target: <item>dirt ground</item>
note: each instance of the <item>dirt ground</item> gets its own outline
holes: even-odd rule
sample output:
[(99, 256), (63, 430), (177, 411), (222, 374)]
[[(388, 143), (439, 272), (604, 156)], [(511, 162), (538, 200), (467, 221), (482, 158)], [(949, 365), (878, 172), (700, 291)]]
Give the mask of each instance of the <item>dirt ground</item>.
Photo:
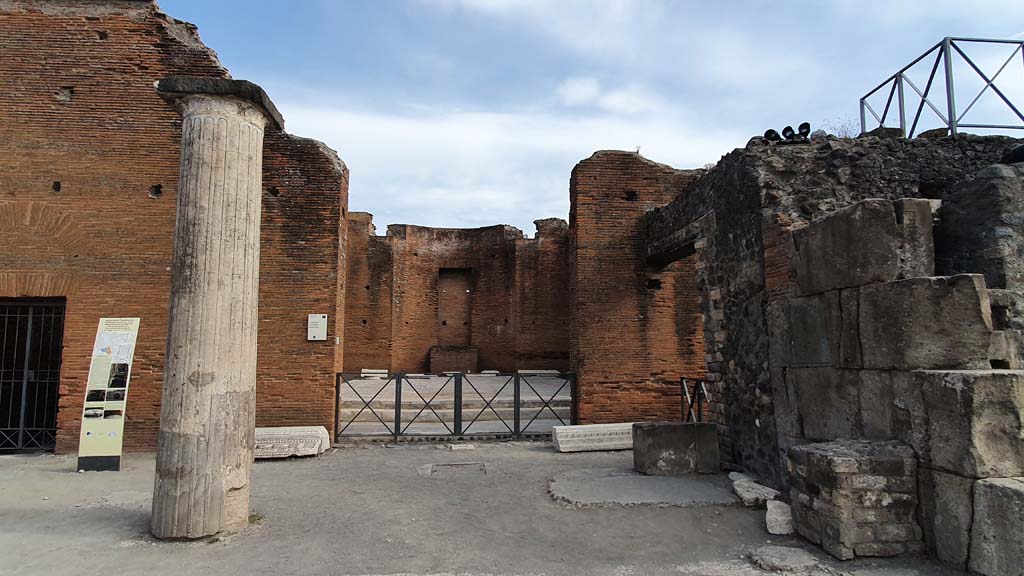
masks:
[[(477, 443), (474, 449), (453, 451), (439, 445), (367, 445), (339, 449), (320, 457), (256, 463), (254, 475), (254, 525), (241, 535), (215, 542), (159, 543), (146, 534), (155, 462), (152, 455), (129, 455), (121, 472), (77, 473), (73, 456), (0, 456), (0, 575), (144, 574), (148, 576), (321, 574), (328, 575), (524, 574), (617, 575), (699, 574), (709, 576), (765, 575), (751, 566), (744, 556), (765, 544), (802, 547), (822, 555), (796, 537), (771, 537), (764, 529), (763, 513), (736, 505), (576, 507), (556, 500), (548, 493), (550, 480), (563, 473), (587, 469), (631, 469), (631, 452), (555, 454), (548, 443)], [(825, 560), (819, 573), (890, 576), (955, 575), (922, 559), (836, 563)], [(443, 465), (480, 461), (484, 465), (448, 466)]]

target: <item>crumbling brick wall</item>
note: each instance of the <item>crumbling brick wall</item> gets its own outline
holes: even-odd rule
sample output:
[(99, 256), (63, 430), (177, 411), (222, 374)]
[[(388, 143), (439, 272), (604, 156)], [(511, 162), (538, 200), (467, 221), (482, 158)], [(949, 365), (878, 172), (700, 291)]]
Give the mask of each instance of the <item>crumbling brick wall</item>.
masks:
[[(72, 451), (77, 447), (84, 388), (97, 323), (100, 317), (141, 317), (125, 426), (125, 448), (130, 450), (155, 448), (163, 373), (180, 142), (180, 115), (154, 92), (154, 82), (167, 75), (224, 76), (228, 73), (196, 34), (194, 26), (168, 17), (152, 1), (12, 1), (0, 3), (0, 221), (0, 297), (64, 297), (67, 303), (58, 420), (58, 452)], [(258, 420), (263, 424), (296, 423), (331, 425), (333, 404), (327, 400), (324, 378), (336, 366), (335, 328), (328, 343), (305, 343), (305, 310), (286, 310), (282, 298), (299, 298), (303, 305), (339, 317), (337, 265), (344, 252), (340, 214), (347, 200), (347, 175), (329, 154), (311, 143), (267, 130), (264, 181), (278, 185), (279, 198), (264, 196), (259, 345)]]
[[(447, 338), (460, 337), (459, 342), (477, 349), (480, 370), (567, 369), (567, 331), (565, 247), (565, 221), (539, 221), (537, 238), (527, 240), (518, 229), (503, 225), (474, 229), (447, 229), (391, 224), (385, 237), (374, 236), (370, 214), (354, 214), (349, 217), (354, 223), (350, 238), (348, 275), (349, 293), (345, 343), (345, 372), (357, 372), (363, 369), (388, 369), (394, 372), (424, 372), (430, 369), (429, 349), (438, 344), (453, 344)], [(470, 308), (467, 318), (443, 318), (439, 317), (439, 276), (446, 271), (461, 271), (468, 275)], [(465, 327), (441, 325), (448, 321), (469, 324)], [(468, 341), (464, 337), (463, 328), (469, 328)]]
[(649, 267), (645, 260), (646, 241), (644, 212), (670, 202), (700, 171), (676, 170), (628, 152), (601, 151), (576, 165), (570, 181), (569, 253), (571, 318), (570, 357), (572, 370), (577, 374), (578, 417), (582, 423), (618, 422), (644, 420), (677, 420), (681, 417), (680, 384), (681, 377), (703, 378), (706, 366), (699, 310), (696, 257), (663, 267)]

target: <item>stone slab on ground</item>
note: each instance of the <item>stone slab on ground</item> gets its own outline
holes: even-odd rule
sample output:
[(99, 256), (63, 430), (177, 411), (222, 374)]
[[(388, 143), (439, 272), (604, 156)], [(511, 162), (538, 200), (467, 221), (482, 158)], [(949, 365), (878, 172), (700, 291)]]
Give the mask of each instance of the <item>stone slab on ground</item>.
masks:
[(975, 483), (974, 502), (974, 514), (969, 563), (970, 570), (986, 576), (1024, 576), (1024, 490), (1024, 477), (980, 480)]
[(811, 553), (803, 549), (783, 546), (764, 546), (752, 552), (749, 557), (752, 564), (760, 569), (768, 571), (795, 574), (805, 574), (821, 568), (821, 562)]
[(554, 426), (552, 432), (552, 443), (556, 451), (563, 452), (598, 451), (617, 450), (628, 450), (633, 448), (633, 435), (632, 428), (634, 423), (619, 423), (565, 426)]
[(749, 479), (738, 479), (733, 482), (732, 489), (746, 507), (751, 508), (760, 508), (765, 506), (767, 502), (775, 499), (780, 496), (780, 492)]
[(920, 515), (921, 525), (928, 552), (944, 562), (966, 568), (971, 541), (971, 529), (973, 521), (974, 479), (967, 478), (934, 470), (919, 468), (918, 476)]
[(549, 491), (556, 500), (579, 506), (632, 506), (637, 505), (682, 507), (735, 504), (737, 500), (729, 490), (725, 476), (646, 476), (630, 470), (617, 469), (574, 470), (557, 476), (551, 482)]
[(677, 476), (695, 473), (708, 474), (717, 474), (720, 470), (718, 428), (712, 423), (680, 422), (658, 422), (656, 423), (636, 423), (632, 427), (634, 464), (635, 470), (643, 474)]
[(255, 429), (255, 444), (254, 455), (255, 459), (285, 458), (295, 456), (310, 456), (320, 454), (332, 447), (330, 435), (326, 428), (321, 426), (309, 426), (305, 427), (263, 427)]
[(766, 528), (769, 533), (775, 535), (788, 535), (794, 533), (794, 527), (791, 508), (789, 504), (774, 500), (770, 500), (766, 502), (767, 507), (766, 516)]

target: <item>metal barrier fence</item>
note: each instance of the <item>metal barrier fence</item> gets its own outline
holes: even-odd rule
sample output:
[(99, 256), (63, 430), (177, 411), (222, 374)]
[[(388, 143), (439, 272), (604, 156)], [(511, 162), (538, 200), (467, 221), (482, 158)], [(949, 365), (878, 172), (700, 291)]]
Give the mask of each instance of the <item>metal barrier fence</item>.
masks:
[(703, 380), (699, 380), (683, 378), (680, 381), (681, 415), (682, 422), (704, 422), (706, 417), (709, 416), (710, 404), (710, 396), (707, 389), (707, 382)]
[[(871, 115), (880, 127), (884, 127), (895, 102), (898, 115), (899, 126), (906, 137), (913, 138), (926, 104), (948, 129), (954, 137), (960, 128), (1003, 129), (1024, 130), (1024, 115), (994, 82), (1007, 68), (1016, 69), (1016, 65), (1010, 65), (1015, 59), (1020, 61), (1022, 78), (1024, 75), (1024, 40), (1009, 40), (947, 37), (891, 76), (860, 99), (860, 121), (862, 133), (867, 131), (867, 113)], [(965, 117), (989, 89), (998, 96), (1010, 111), (1020, 120), (1018, 124), (965, 123)], [(962, 112), (958, 111), (956, 100), (957, 81), (954, 75), (954, 55), (958, 55), (967, 66), (984, 82), (984, 86)], [(1013, 50), (994, 74), (990, 78), (967, 53), (969, 46), (981, 44), (1013, 46)], [(932, 54), (936, 55), (923, 90), (908, 77), (907, 72)], [(940, 64), (944, 81), (945, 111), (929, 98), (935, 80), (939, 73)], [(867, 100), (886, 87), (888, 92), (883, 111), (880, 116)], [(917, 106), (908, 132), (908, 116), (906, 87), (910, 87), (916, 95), (910, 98)]]
[(390, 436), (396, 439), (405, 436), (491, 436), (520, 438), (524, 435), (548, 434), (553, 426), (573, 423), (574, 375), (569, 373), (470, 374), (465, 373), (425, 374), (340, 374), (336, 374), (336, 428), (338, 437), (366, 436), (371, 437)]

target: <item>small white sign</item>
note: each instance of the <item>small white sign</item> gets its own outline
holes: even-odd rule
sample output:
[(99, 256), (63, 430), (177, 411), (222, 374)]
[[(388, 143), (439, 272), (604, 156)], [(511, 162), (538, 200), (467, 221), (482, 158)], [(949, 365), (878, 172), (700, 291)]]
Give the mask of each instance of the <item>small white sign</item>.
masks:
[(328, 315), (324, 314), (309, 314), (307, 321), (307, 341), (323, 341), (327, 340), (327, 326)]

